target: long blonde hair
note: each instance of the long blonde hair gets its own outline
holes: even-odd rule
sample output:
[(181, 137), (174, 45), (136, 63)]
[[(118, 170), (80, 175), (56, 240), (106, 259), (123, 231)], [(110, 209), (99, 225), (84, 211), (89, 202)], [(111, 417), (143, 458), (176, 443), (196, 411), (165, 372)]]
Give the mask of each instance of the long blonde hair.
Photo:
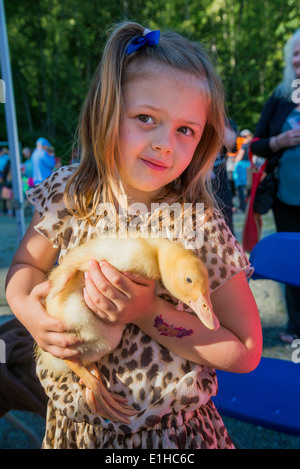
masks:
[(288, 101), (292, 101), (292, 96), (294, 89), (292, 86), (292, 82), (297, 78), (292, 62), (293, 58), (294, 49), (297, 42), (300, 41), (300, 28), (298, 28), (286, 43), (284, 47), (284, 58), (285, 64), (283, 73), (283, 77), (281, 83), (277, 87), (275, 92), (277, 96), (282, 98)]
[(153, 63), (162, 64), (185, 73), (194, 75), (201, 80), (203, 91), (209, 101), (208, 118), (200, 141), (190, 164), (182, 174), (179, 180), (168, 185), (168, 201), (173, 202), (179, 201), (193, 204), (200, 201), (205, 203), (207, 207), (212, 207), (214, 203), (210, 185), (209, 174), (223, 141), (225, 116), (223, 86), (204, 48), (198, 43), (191, 42), (175, 32), (161, 32), (159, 45), (142, 47), (129, 56), (124, 53), (132, 39), (143, 35), (145, 27), (133, 22), (123, 22), (113, 29), (107, 42), (99, 65), (92, 81), (80, 118), (79, 135), (81, 162), (67, 183), (65, 194), (65, 203), (70, 213), (80, 219), (92, 219), (100, 202), (113, 204), (123, 192), (118, 170), (118, 137), (120, 117), (123, 110), (122, 85), (140, 72), (142, 64)]

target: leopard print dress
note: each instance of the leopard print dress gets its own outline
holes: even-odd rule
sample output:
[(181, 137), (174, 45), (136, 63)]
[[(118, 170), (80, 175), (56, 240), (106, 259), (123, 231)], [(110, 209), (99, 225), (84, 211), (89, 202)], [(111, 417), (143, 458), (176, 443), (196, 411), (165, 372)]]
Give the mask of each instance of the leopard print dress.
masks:
[[(187, 360), (170, 351), (158, 343), (132, 323), (125, 327), (120, 343), (113, 352), (108, 354), (97, 364), (112, 391), (126, 397), (128, 401), (139, 413), (132, 418), (130, 425), (110, 421), (92, 413), (89, 409), (85, 397), (84, 387), (74, 373), (55, 377), (37, 361), (37, 374), (49, 398), (46, 431), (43, 448), (48, 449), (52, 448), (135, 449), (139, 448), (168, 449), (235, 448), (211, 399), (217, 392), (218, 387), (215, 370)], [(47, 237), (55, 247), (60, 247), (60, 258), (69, 250), (105, 229), (101, 217), (96, 227), (70, 216), (63, 202), (63, 191), (68, 178), (74, 169), (74, 165), (61, 168), (40, 184), (27, 192), (27, 197), (43, 219), (34, 227), (39, 233)], [(195, 250), (208, 268), (211, 292), (217, 289), (238, 272), (244, 270), (247, 277), (253, 273), (246, 255), (217, 211), (205, 221), (204, 228), (203, 245)], [(161, 286), (160, 295), (174, 304), (176, 308), (192, 312), (188, 307), (169, 295)]]

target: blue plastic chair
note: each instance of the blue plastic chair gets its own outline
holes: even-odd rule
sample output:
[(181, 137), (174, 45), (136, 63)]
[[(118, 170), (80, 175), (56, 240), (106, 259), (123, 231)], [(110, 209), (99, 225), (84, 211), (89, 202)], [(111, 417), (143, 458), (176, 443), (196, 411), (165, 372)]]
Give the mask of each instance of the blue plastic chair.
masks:
[(253, 249), (250, 256), (250, 261), (255, 270), (251, 280), (262, 279), (268, 279), (295, 286), (300, 287), (300, 233), (295, 233), (283, 232), (270, 235), (262, 239)]
[[(213, 400), (221, 415), (233, 418), (276, 431), (300, 437), (300, 342), (295, 341), (295, 349), (291, 348), (291, 356), (293, 352), (296, 362), (263, 357), (257, 369), (247, 374), (237, 374), (217, 370), (219, 384), (219, 393)], [(251, 254), (250, 261), (255, 269), (252, 279), (269, 279), (291, 285), (300, 287), (300, 233), (276, 233), (264, 238), (256, 245)]]
[(220, 414), (235, 419), (258, 426), (264, 427), (275, 431), (296, 436), (300, 436), (300, 365), (289, 361), (272, 358), (262, 357), (260, 364), (253, 372), (246, 374), (242, 374), (230, 373), (218, 370), (217, 373), (219, 384), (219, 393), (213, 400)]

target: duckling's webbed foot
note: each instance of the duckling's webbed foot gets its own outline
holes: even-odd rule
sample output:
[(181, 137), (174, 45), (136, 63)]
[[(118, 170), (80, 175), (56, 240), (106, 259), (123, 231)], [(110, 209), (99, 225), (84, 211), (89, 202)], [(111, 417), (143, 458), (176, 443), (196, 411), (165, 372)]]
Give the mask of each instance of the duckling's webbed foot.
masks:
[(81, 360), (75, 359), (71, 360), (65, 360), (65, 361), (72, 371), (76, 373), (81, 379), (87, 388), (86, 391), (86, 396), (87, 402), (92, 412), (112, 421), (122, 422), (128, 424), (130, 423), (129, 417), (137, 414), (138, 412), (131, 407), (127, 405), (127, 399), (123, 397), (108, 391), (105, 387), (102, 381), (100, 372), (95, 364), (88, 364), (89, 370), (84, 366)]

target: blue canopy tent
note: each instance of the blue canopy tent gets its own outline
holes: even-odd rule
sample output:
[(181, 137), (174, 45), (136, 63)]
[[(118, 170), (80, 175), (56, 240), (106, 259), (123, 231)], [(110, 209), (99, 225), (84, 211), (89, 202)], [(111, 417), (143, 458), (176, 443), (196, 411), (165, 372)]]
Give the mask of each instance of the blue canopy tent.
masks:
[(14, 207), (16, 215), (18, 240), (21, 241), (24, 235), (25, 231), (24, 202), (20, 162), (21, 164), (20, 155), (19, 144), (15, 106), (13, 84), (11, 71), (9, 50), (7, 36), (5, 13), (3, 0), (0, 0), (0, 58), (2, 77), (0, 84), (1, 86), (1, 100), (4, 101), (6, 122), (10, 156), (10, 160), (12, 176), (12, 182), (14, 198)]

